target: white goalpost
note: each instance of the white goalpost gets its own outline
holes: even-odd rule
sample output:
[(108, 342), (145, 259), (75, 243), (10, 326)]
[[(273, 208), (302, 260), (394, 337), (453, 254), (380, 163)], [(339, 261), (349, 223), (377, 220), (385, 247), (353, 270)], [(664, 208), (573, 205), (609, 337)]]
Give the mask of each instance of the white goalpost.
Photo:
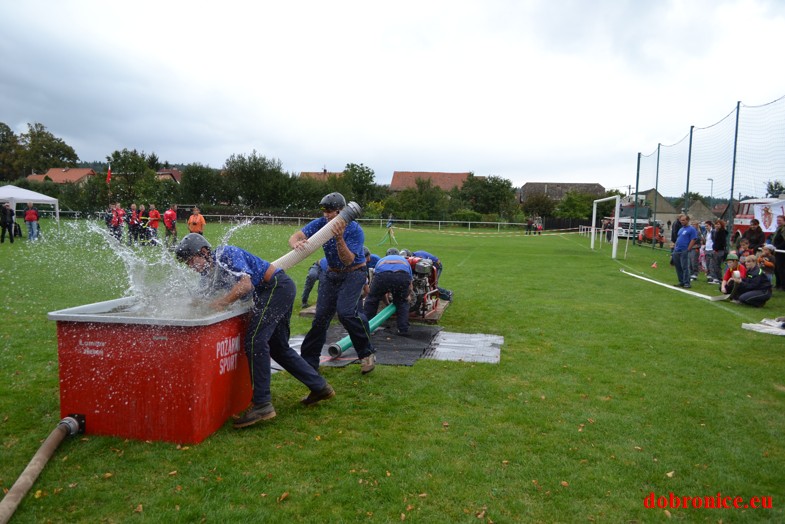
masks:
[(618, 195), (599, 199), (593, 201), (593, 207), (591, 229), (591, 249), (595, 250), (595, 241), (597, 229), (596, 227), (597, 221), (597, 204), (603, 202), (611, 200), (615, 200), (615, 207), (612, 240), (612, 249), (611, 258), (616, 260), (617, 256), (619, 224), (620, 204), (620, 196)]

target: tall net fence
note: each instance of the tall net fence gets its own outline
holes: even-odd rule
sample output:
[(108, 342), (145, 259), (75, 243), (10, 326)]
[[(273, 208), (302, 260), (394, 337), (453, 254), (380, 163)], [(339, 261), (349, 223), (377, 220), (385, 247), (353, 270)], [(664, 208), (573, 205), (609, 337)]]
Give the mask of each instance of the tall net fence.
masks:
[(666, 202), (657, 202), (660, 197), (684, 197), (683, 208), (688, 211), (692, 200), (688, 196), (696, 193), (706, 198), (710, 207), (721, 205), (722, 216), (732, 220), (733, 205), (735, 201), (766, 196), (768, 182), (775, 181), (785, 183), (785, 96), (765, 105), (748, 107), (740, 102), (730, 113), (713, 125), (701, 128), (693, 126), (681, 140), (671, 145), (660, 145), (650, 154), (639, 154), (639, 162), (636, 192), (641, 194), (655, 188), (654, 201), (647, 202), (656, 216), (658, 204), (661, 211), (667, 206)]

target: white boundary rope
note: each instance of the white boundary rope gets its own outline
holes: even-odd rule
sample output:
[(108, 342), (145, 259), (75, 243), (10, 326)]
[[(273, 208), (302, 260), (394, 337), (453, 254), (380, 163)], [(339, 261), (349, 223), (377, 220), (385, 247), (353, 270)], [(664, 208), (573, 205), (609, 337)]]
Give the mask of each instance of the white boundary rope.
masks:
[(639, 275), (629, 272), (622, 268), (620, 272), (648, 282), (650, 282), (665, 287), (669, 289), (678, 291), (707, 300), (714, 301), (724, 300), (728, 299), (730, 295), (709, 296), (687, 289), (671, 285), (661, 282)]

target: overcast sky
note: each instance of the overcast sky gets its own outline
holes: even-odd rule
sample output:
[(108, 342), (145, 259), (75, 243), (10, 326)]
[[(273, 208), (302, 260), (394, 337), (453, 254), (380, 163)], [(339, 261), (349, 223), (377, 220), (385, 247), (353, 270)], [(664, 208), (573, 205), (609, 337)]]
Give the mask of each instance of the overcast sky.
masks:
[(745, 105), (762, 105), (785, 95), (785, 3), (778, 0), (608, 0), (290, 1), (217, 2), (20, 0), (0, 3), (0, 120), (21, 134), (29, 123), (39, 122), (74, 148), (82, 161), (104, 160), (115, 150), (136, 149), (173, 163), (198, 163), (220, 168), (230, 155), (257, 153), (281, 161), (286, 172), (341, 170), (348, 163), (362, 163), (375, 171), (377, 183), (389, 183), (395, 170), (464, 172), (508, 178), (517, 186), (527, 182), (597, 182), (609, 189), (634, 187), (637, 155), (680, 140), (692, 125), (707, 127), (729, 114), (740, 99)]

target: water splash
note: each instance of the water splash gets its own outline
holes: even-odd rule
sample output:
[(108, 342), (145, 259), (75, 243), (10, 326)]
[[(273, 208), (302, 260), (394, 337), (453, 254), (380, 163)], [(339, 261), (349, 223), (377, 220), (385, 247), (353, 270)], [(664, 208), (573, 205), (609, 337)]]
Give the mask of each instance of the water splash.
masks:
[(133, 304), (122, 313), (137, 316), (150, 317), (185, 318), (203, 317), (211, 312), (205, 298), (204, 290), (200, 285), (200, 276), (178, 261), (169, 250), (160, 245), (130, 245), (115, 238), (103, 227), (93, 222), (87, 222), (87, 229), (90, 234), (103, 239), (105, 247), (109, 249), (116, 260), (124, 266), (127, 283), (124, 296), (133, 298)]

